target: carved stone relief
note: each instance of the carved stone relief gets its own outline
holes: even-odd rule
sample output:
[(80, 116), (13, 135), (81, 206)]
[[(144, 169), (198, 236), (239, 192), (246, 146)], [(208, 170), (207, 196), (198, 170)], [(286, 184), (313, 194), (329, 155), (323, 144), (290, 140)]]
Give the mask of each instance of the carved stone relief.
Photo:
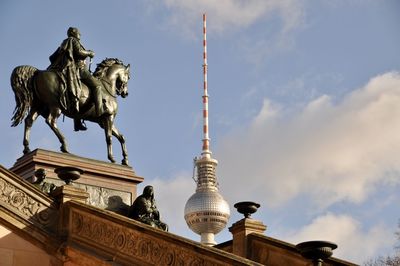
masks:
[(21, 189), (12, 184), (6, 180), (0, 178), (0, 204), (25, 218), (30, 221), (43, 228), (53, 231), (55, 230), (55, 226), (58, 220), (58, 210), (49, 203), (49, 205), (46, 205), (29, 195)]
[[(132, 203), (131, 198), (131, 193), (101, 187), (74, 182), (73, 185), (84, 190), (89, 193), (90, 197), (88, 199), (86, 203), (93, 206), (103, 209), (109, 210), (123, 215), (127, 215), (129, 207)], [(57, 186), (61, 186), (65, 184), (64, 182), (60, 180), (52, 179), (48, 178), (47, 180)]]
[(78, 241), (82, 241), (109, 251), (115, 254), (123, 254), (135, 259), (137, 261), (143, 261), (152, 263), (155, 265), (228, 265), (225, 263), (220, 263), (207, 257), (199, 257), (198, 253), (195, 254), (192, 250), (188, 249), (181, 245), (177, 245), (169, 241), (164, 241), (161, 239), (105, 220), (88, 214), (84, 214), (72, 209), (72, 222), (70, 230), (70, 236)]

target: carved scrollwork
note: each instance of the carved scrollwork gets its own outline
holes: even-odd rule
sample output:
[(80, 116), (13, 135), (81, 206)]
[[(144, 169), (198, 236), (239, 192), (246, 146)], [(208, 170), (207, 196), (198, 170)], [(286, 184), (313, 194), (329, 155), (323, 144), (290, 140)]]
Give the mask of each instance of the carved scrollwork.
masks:
[(44, 206), (30, 197), (26, 197), (26, 201), (27, 203), (22, 210), (27, 215), (35, 215), (37, 212), (39, 217), (38, 218), (41, 222), (45, 222), (49, 220), (50, 218), (50, 213), (48, 210), (45, 215), (43, 212), (42, 214)]
[(118, 250), (122, 250), (124, 246), (126, 241), (126, 237), (124, 233), (120, 232), (119, 232), (115, 238), (114, 241), (114, 245)]
[(0, 191), (5, 191), (6, 186), (6, 182), (4, 180), (0, 179)]
[(130, 232), (127, 232), (126, 235), (126, 244), (124, 247), (124, 251), (128, 254), (135, 256), (138, 254), (138, 235)]
[(38, 212), (36, 216), (38, 221), (42, 224), (45, 225), (49, 225), (52, 221), (53, 220), (52, 217), (53, 212), (46, 208), (41, 211)]
[(26, 219), (42, 227), (50, 229), (54, 225), (57, 220), (58, 212), (54, 207), (45, 205), (40, 201), (29, 195), (23, 190), (12, 184), (3, 179), (0, 179), (0, 200), (5, 207), (11, 209), (13, 212), (22, 216)]
[(175, 257), (173, 252), (169, 250), (168, 249), (162, 257), (161, 256), (160, 264), (163, 265), (175, 265)]
[(157, 243), (158, 242), (153, 242), (152, 244), (151, 242), (150, 257), (150, 261), (154, 263), (159, 262), (164, 252), (164, 250), (162, 250), (162, 246)]
[(76, 212), (72, 208), (72, 223), (71, 232), (73, 238), (84, 241), (90, 245), (97, 247), (105, 248), (115, 254), (124, 254), (139, 261), (144, 261), (149, 262), (155, 265), (191, 265), (195, 266), (212, 265), (216, 265), (216, 261), (210, 261), (205, 257), (200, 257), (191, 250), (181, 246), (146, 234), (128, 227), (99, 218), (87, 213)]
[(149, 242), (145, 240), (143, 240), (139, 242), (139, 256), (145, 258), (148, 256), (150, 248), (149, 246)]
[(27, 198), (26, 194), (21, 191), (14, 191), (10, 194), (9, 201), (9, 202), (11, 205), (12, 206), (19, 209), (20, 210), (23, 206), (25, 202), (26, 196)]
[(76, 214), (78, 213), (73, 213), (72, 216), (72, 232), (80, 232), (82, 229), (83, 224), (82, 217), (83, 216)]
[(11, 194), (13, 190), (13, 186), (12, 186), (4, 180), (1, 180), (0, 178), (0, 189), (1, 187), (0, 194), (0, 199), (4, 202), (5, 202), (9, 203), (10, 199), (10, 194)]

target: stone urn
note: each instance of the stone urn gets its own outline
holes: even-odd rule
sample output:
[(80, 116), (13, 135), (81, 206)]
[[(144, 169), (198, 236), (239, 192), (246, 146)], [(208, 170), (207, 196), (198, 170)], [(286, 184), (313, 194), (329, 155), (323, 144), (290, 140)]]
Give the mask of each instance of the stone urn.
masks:
[(337, 244), (331, 242), (325, 241), (317, 240), (315, 241), (309, 241), (300, 243), (296, 245), (296, 247), (304, 258), (312, 260), (314, 264), (314, 266), (322, 266), (323, 261), (328, 258), (332, 256), (333, 252), (333, 250), (337, 248)]
[(242, 201), (244, 202), (239, 202), (233, 205), (237, 209), (237, 211), (245, 216), (245, 218), (250, 218), (251, 214), (255, 213), (260, 206), (260, 204), (254, 202), (248, 201)]
[(73, 181), (74, 181), (80, 178), (81, 174), (85, 173), (84, 172), (82, 169), (76, 167), (68, 166), (62, 166), (64, 167), (59, 167), (54, 170), (54, 171), (60, 179), (64, 181), (67, 185), (71, 185)]

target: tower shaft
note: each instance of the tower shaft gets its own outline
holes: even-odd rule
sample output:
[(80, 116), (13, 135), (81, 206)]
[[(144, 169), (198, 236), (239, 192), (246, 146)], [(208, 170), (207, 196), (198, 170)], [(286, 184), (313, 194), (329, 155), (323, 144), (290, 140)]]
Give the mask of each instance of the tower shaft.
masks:
[(207, 73), (208, 69), (207, 58), (207, 54), (206, 21), (206, 14), (203, 14), (203, 91), (204, 89), (203, 96), (203, 136), (202, 157), (210, 158), (211, 154), (210, 147), (209, 131), (208, 114), (208, 90)]

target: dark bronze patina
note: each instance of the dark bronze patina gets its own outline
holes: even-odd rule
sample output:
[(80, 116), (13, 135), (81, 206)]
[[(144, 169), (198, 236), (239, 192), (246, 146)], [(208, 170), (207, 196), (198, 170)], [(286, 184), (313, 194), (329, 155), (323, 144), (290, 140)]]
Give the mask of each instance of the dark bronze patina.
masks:
[(54, 171), (60, 179), (64, 181), (67, 185), (71, 185), (73, 181), (78, 180), (80, 177), (84, 172), (82, 169), (76, 167), (68, 166), (62, 166), (64, 167), (59, 167), (54, 170)]
[[(100, 96), (101, 86), (100, 82), (95, 78), (94, 78), (86, 67), (85, 61), (87, 57), (94, 58), (94, 52), (90, 50), (86, 50), (80, 42), (80, 38), (81, 34), (77, 28), (70, 27), (67, 32), (68, 38), (64, 40), (58, 48), (49, 58), (51, 63), (47, 70), (54, 70), (59, 73), (64, 73), (60, 76), (69, 93), (64, 93), (61, 102), (64, 106), (75, 113), (79, 113), (79, 101), (81, 93), (81, 82), (88, 86), (94, 102), (96, 112), (97, 116), (101, 114), (102, 104)], [(74, 118), (74, 125), (75, 131), (86, 130), (86, 127), (81, 123), (79, 118)]]
[(237, 211), (245, 216), (245, 218), (250, 218), (251, 214), (255, 213), (260, 206), (260, 204), (254, 202), (248, 201), (242, 201), (244, 202), (239, 202), (233, 205), (237, 209)]
[(94, 56), (94, 52), (83, 48), (80, 42), (80, 34), (78, 29), (69, 27), (68, 38), (64, 40), (60, 46), (50, 57), (51, 64), (48, 69), (43, 71), (31, 66), (19, 66), (14, 69), (11, 76), (11, 85), (15, 94), (16, 105), (12, 119), (12, 126), (18, 126), (25, 118), (24, 141), (24, 154), (30, 152), (29, 143), (30, 132), (32, 125), (39, 115), (43, 116), (49, 126), (56, 135), (61, 144), (61, 152), (68, 152), (67, 144), (63, 135), (57, 127), (57, 119), (62, 114), (75, 120), (75, 130), (86, 130), (85, 126), (80, 123), (82, 119), (97, 123), (105, 130), (108, 158), (111, 162), (115, 162), (112, 152), (112, 134), (118, 139), (121, 145), (123, 158), (122, 164), (128, 165), (128, 157), (124, 137), (114, 125), (114, 119), (117, 113), (117, 94), (124, 98), (128, 95), (127, 83), (130, 77), (130, 65), (125, 66), (119, 59), (108, 58), (99, 63), (92, 77), (86, 66), (85, 59)]
[(54, 184), (46, 182), (46, 171), (42, 168), (40, 168), (35, 171), (34, 175), (36, 179), (32, 184), (40, 190), (45, 193), (50, 194), (56, 187)]
[(333, 252), (333, 250), (337, 248), (337, 244), (327, 241), (316, 240), (314, 241), (309, 241), (300, 243), (296, 245), (296, 247), (304, 258), (306, 258), (312, 260), (314, 266), (322, 266), (325, 259), (327, 259), (332, 256)]
[(142, 195), (138, 196), (134, 202), (131, 206), (129, 210), (128, 217), (149, 225), (153, 227), (158, 228), (165, 231), (168, 231), (168, 225), (160, 221), (160, 215), (155, 203), (154, 195), (154, 191), (152, 186), (146, 186), (143, 191)]

